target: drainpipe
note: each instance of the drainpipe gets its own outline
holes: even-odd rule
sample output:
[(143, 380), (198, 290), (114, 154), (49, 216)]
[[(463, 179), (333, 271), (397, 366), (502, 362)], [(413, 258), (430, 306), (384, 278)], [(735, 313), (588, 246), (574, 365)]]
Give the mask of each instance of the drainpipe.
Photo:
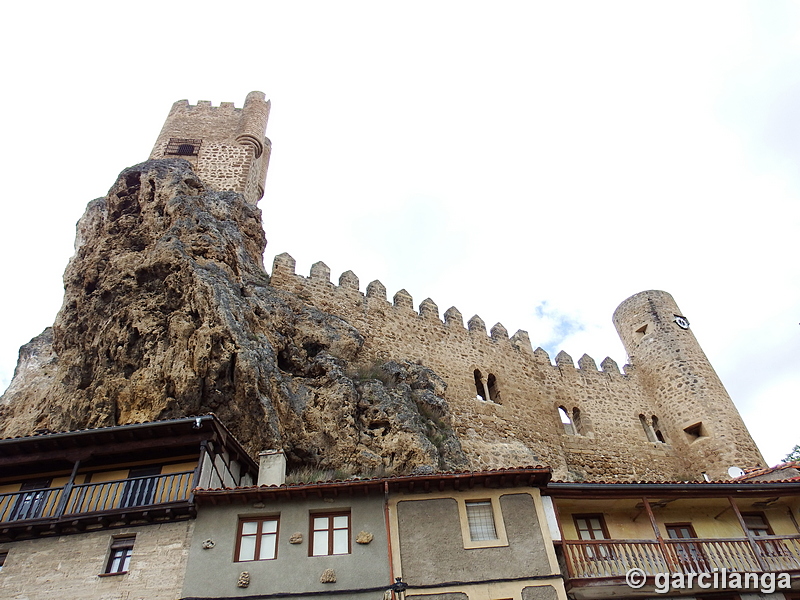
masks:
[(393, 558), (391, 537), (389, 513), (389, 490), (388, 481), (384, 481), (384, 508), (385, 524), (387, 539), (387, 550), (390, 574), (390, 582), (394, 582)]

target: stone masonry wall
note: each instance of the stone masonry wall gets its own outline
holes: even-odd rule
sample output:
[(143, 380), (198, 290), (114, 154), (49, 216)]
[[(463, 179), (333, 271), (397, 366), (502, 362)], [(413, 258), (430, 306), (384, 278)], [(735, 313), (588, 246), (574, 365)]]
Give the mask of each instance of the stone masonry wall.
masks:
[(672, 434), (670, 443), (682, 453), (693, 456), (696, 464), (712, 477), (725, 477), (730, 466), (746, 467), (764, 463), (759, 451), (723, 385), (696, 339), (688, 323), (671, 295), (662, 291), (650, 291), (630, 297), (618, 307), (614, 315), (614, 323), (633, 364), (637, 365), (638, 382), (668, 423)]
[(244, 108), (238, 109), (230, 102), (223, 102), (216, 108), (207, 101), (200, 101), (195, 105), (189, 105), (188, 101), (182, 100), (174, 103), (151, 153), (150, 159), (171, 157), (165, 154), (170, 138), (201, 140), (198, 156), (180, 156), (190, 162), (193, 169), (203, 182), (216, 191), (234, 191), (243, 193), (248, 201), (255, 205), (263, 194), (267, 168), (270, 152), (270, 141), (264, 137), (270, 105), (261, 92), (251, 92), (247, 97)]
[[(456, 416), (456, 432), (473, 468), (492, 468), (545, 463), (553, 467), (555, 479), (586, 480), (700, 480), (704, 471), (714, 477), (725, 478), (724, 470), (709, 467), (707, 452), (699, 453), (684, 443), (669, 405), (658, 401), (647, 381), (648, 372), (627, 366), (624, 375), (611, 358), (603, 360), (600, 371), (592, 358), (584, 355), (575, 366), (571, 357), (562, 351), (553, 363), (542, 349), (533, 350), (526, 332), (520, 331), (510, 337), (502, 324), (496, 324), (488, 335), (483, 321), (475, 315), (465, 326), (462, 315), (453, 307), (446, 311), (442, 320), (435, 302), (426, 298), (415, 312), (411, 296), (403, 289), (388, 303), (384, 286), (378, 280), (368, 284), (366, 294), (359, 291), (359, 280), (350, 270), (341, 275), (338, 287), (330, 283), (330, 270), (321, 262), (314, 265), (308, 278), (295, 274), (292, 256), (285, 253), (275, 258), (270, 284), (291, 292), (313, 306), (343, 318), (364, 336), (363, 362), (409, 359), (432, 369), (447, 381), (446, 398)], [(479, 369), (485, 386), (491, 373), (495, 379), (495, 401), (478, 399), (474, 371)], [(649, 423), (655, 415), (665, 442), (650, 438), (638, 417), (643, 414)], [(576, 408), (579, 414), (568, 434), (557, 412), (563, 406), (572, 417)], [(757, 451), (748, 450), (741, 455), (745, 465), (763, 462)], [(737, 412), (730, 400), (726, 410)], [(738, 435), (750, 439), (745, 429)], [(716, 443), (730, 443), (730, 438)]]
[[(82, 600), (89, 598), (96, 600), (173, 600), (181, 596), (189, 544), (194, 525), (194, 520), (180, 522), (83, 533), (79, 534), (27, 540), (0, 544), (0, 551), (8, 551), (0, 580), (0, 597), (7, 599), (46, 600)], [(112, 537), (137, 534), (128, 573), (102, 577), (98, 575), (105, 569)]]

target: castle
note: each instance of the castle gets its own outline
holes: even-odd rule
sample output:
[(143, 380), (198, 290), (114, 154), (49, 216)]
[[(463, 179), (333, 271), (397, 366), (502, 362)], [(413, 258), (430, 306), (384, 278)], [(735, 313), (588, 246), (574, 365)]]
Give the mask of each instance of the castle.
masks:
[[(695, 480), (727, 478), (729, 468), (764, 466), (764, 461), (731, 400), (691, 331), (689, 322), (668, 292), (646, 291), (625, 300), (614, 313), (614, 323), (630, 358), (622, 372), (610, 357), (602, 361), (599, 370), (594, 359), (584, 354), (575, 366), (572, 357), (561, 351), (553, 363), (541, 347), (534, 350), (525, 330), (511, 336), (499, 322), (487, 333), (486, 325), (477, 314), (467, 321), (454, 306), (441, 313), (434, 301), (427, 297), (415, 310), (412, 296), (400, 289), (389, 302), (384, 284), (375, 280), (361, 292), (359, 279), (351, 270), (341, 274), (336, 285), (330, 282), (330, 270), (322, 261), (314, 264), (308, 278), (296, 273), (293, 257), (283, 254), (274, 259), (269, 285), (290, 292), (307, 304), (347, 321), (364, 337), (364, 348), (357, 360), (363, 364), (402, 359), (421, 363), (443, 378), (447, 385), (445, 396), (455, 417), (453, 427), (473, 468), (494, 468), (525, 464), (548, 464), (559, 478), (574, 480)], [(265, 135), (269, 104), (262, 93), (251, 92), (241, 110), (226, 102), (217, 107), (201, 102), (194, 106), (179, 100), (171, 110), (150, 158), (184, 157), (188, 159), (203, 182), (215, 189), (241, 192), (253, 205), (261, 197), (271, 145)]]
[[(264, 137), (269, 106), (262, 93), (251, 92), (243, 106), (175, 103), (148, 161), (124, 170), (106, 197), (92, 201), (78, 226), (77, 251), (65, 274), (65, 302), (55, 324), (22, 348), (14, 382), (0, 401), (0, 596), (23, 599), (254, 600), (343, 598), (354, 600), (602, 600), (610, 598), (668, 598), (800, 600), (800, 463), (741, 475), (733, 467), (763, 467), (763, 459), (675, 301), (664, 291), (645, 291), (623, 301), (612, 317), (631, 362), (621, 370), (614, 361), (557, 354), (555, 362), (521, 330), (511, 336), (500, 322), (489, 329), (477, 314), (468, 320), (453, 306), (442, 313), (430, 297), (417, 305), (404, 289), (390, 298), (379, 280), (362, 290), (358, 277), (348, 270), (333, 284), (329, 267), (318, 261), (305, 278), (287, 253), (275, 257), (269, 277), (263, 270), (264, 237), (257, 203), (263, 193), (271, 142)], [(377, 473), (286, 481), (291, 464), (378, 466)], [(672, 589), (663, 583), (668, 574), (679, 576)]]

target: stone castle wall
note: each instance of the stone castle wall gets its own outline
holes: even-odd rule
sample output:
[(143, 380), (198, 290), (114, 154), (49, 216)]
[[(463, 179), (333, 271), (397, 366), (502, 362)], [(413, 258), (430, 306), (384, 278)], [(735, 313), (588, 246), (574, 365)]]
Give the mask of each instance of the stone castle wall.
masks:
[[(476, 315), (465, 325), (462, 315), (453, 306), (441, 318), (436, 304), (427, 298), (414, 310), (412, 297), (403, 289), (387, 302), (385, 287), (378, 280), (368, 284), (365, 294), (360, 291), (358, 278), (350, 270), (341, 275), (338, 286), (330, 283), (330, 271), (324, 263), (315, 263), (308, 278), (295, 274), (295, 261), (286, 253), (274, 259), (270, 285), (291, 292), (309, 304), (346, 320), (364, 336), (363, 362), (408, 359), (430, 367), (447, 382), (446, 398), (455, 416), (455, 428), (473, 468), (491, 468), (544, 463), (553, 467), (555, 479), (602, 480), (700, 480), (704, 473), (715, 479), (725, 479), (727, 467), (763, 464), (763, 460), (719, 381), (695, 398), (698, 385), (692, 382), (699, 368), (709, 380), (712, 370), (693, 337), (684, 345), (697, 360), (697, 369), (687, 371), (679, 366), (663, 373), (656, 354), (669, 354), (671, 347), (646, 354), (629, 350), (632, 364), (622, 374), (615, 362), (607, 357), (599, 370), (593, 358), (583, 355), (576, 367), (571, 357), (562, 351), (553, 363), (542, 348), (533, 349), (525, 331), (519, 331), (511, 337), (499, 322), (487, 333), (485, 323)], [(712, 415), (726, 415), (697, 440), (683, 430), (689, 420), (712, 421)], [(573, 422), (565, 427), (559, 415), (559, 407), (563, 407)], [(658, 291), (662, 305), (670, 295)], [(663, 314), (671, 311), (670, 305), (660, 307)], [(476, 382), (476, 370), (480, 373), (482, 388)]]
[(201, 101), (196, 105), (190, 105), (185, 99), (174, 103), (151, 153), (150, 159), (176, 157), (167, 151), (170, 140), (196, 140), (199, 146), (197, 155), (190, 154), (176, 155), (189, 161), (197, 174), (205, 184), (218, 191), (234, 191), (242, 193), (250, 203), (256, 204), (263, 195), (266, 176), (272, 143), (264, 136), (268, 120), (270, 105), (261, 92), (250, 92), (242, 109), (235, 108), (233, 102), (223, 102), (216, 108), (207, 101)]
[(630, 297), (618, 307), (614, 315), (614, 323), (633, 364), (637, 365), (638, 383), (653, 402), (658, 414), (669, 420), (673, 443), (685, 449), (708, 474), (725, 474), (730, 466), (745, 467), (763, 463), (763, 459), (733, 403), (674, 300), (667, 292), (651, 291)]

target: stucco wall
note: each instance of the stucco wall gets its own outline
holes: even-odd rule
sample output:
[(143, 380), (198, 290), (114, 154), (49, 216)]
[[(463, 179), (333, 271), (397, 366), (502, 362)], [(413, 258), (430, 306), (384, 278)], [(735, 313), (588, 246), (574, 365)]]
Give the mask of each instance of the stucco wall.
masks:
[[(384, 588), (391, 584), (389, 573), (386, 530), (382, 496), (364, 498), (310, 499), (306, 501), (292, 501), (221, 506), (200, 506), (196, 523), (195, 542), (191, 550), (183, 596), (206, 598), (320, 591), (321, 593), (368, 588)], [(333, 512), (347, 509), (351, 511), (352, 553), (347, 555), (309, 557), (309, 512)], [(276, 558), (272, 560), (234, 562), (239, 517), (275, 516), (280, 516)], [(320, 583), (320, 576), (328, 568), (335, 570), (336, 583)], [(374, 534), (370, 544), (356, 544), (356, 537), (361, 530)], [(237, 581), (243, 570), (249, 573), (251, 582), (248, 588), (237, 588)], [(295, 533), (301, 533), (303, 543), (291, 544), (288, 539)], [(211, 539), (215, 545), (210, 549), (202, 549), (202, 541)]]
[(533, 499), (528, 493), (500, 495), (500, 506), (508, 540), (508, 546), (465, 549), (457, 502), (456, 498), (416, 499), (403, 500), (397, 503), (397, 511), (403, 579), (411, 586), (421, 586), (453, 581), (471, 582), (509, 578), (518, 578), (552, 574)]

